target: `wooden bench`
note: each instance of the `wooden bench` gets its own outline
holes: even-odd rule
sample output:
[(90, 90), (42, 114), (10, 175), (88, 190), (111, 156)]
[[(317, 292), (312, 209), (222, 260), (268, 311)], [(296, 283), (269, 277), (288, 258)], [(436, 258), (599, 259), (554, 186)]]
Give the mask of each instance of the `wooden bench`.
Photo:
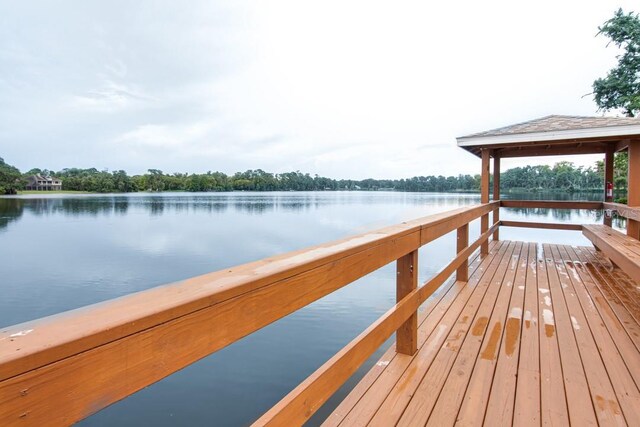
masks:
[(636, 282), (640, 284), (640, 241), (636, 240), (617, 231), (606, 225), (584, 225), (582, 231), (585, 237), (589, 239), (597, 249), (601, 250), (612, 262), (620, 268)]

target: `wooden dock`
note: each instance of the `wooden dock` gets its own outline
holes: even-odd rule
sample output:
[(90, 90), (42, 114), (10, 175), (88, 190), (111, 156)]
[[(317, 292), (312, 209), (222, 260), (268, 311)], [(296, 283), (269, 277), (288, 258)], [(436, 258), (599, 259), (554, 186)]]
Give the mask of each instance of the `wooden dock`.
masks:
[[(49, 317), (0, 329), (0, 425), (68, 425), (83, 419), (388, 264), (396, 262), (396, 304), (254, 422), (256, 426), (302, 426), (394, 333), (397, 341), (324, 423), (328, 425), (420, 426), (473, 425), (640, 425), (640, 119), (551, 116), (457, 139), (460, 147), (481, 158), (480, 204), (452, 210), (332, 242), (230, 268)], [(500, 158), (604, 153), (604, 201), (556, 201), (500, 200)], [(574, 209), (601, 211), (603, 225), (500, 220), (500, 209)], [(582, 232), (595, 247), (500, 241), (500, 227), (522, 227)], [(418, 249), (450, 233), (456, 233), (456, 250), (449, 264), (418, 286)], [(628, 203), (613, 203), (614, 152), (628, 151)], [(626, 236), (611, 227), (613, 211), (626, 222)], [(470, 244), (470, 223), (480, 221), (480, 232)], [(493, 201), (490, 197), (490, 162), (493, 157)]]
[(430, 298), (422, 308), (418, 339), (419, 350), (414, 356), (398, 353), (391, 347), (325, 422), (325, 426), (372, 425), (376, 426), (467, 425), (640, 425), (640, 288), (592, 248), (504, 241), (493, 244), (489, 256), (475, 258), (469, 266), (473, 271), (468, 282), (450, 282)]

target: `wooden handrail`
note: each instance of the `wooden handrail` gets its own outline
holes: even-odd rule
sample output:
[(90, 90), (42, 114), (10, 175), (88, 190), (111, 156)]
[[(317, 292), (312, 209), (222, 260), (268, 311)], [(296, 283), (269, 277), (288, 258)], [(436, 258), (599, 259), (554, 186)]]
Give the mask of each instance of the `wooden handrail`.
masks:
[(307, 421), (321, 406), (376, 350), (385, 341), (428, 299), (469, 257), (475, 250), (488, 240), (495, 230), (500, 226), (496, 223), (484, 233), (472, 244), (459, 253), (452, 262), (442, 269), (431, 279), (422, 286), (410, 293), (390, 309), (362, 333), (347, 345), (254, 423), (254, 426), (279, 425), (300, 425)]
[(618, 215), (622, 216), (628, 219), (631, 219), (636, 221), (640, 221), (640, 208), (636, 207), (630, 207), (625, 204), (609, 202), (604, 202), (604, 209), (616, 211)]
[(525, 200), (500, 200), (500, 206), (507, 208), (539, 208), (562, 209), (603, 209), (603, 202), (587, 201), (559, 201)]
[[(208, 274), (174, 284), (163, 286), (76, 310), (2, 329), (0, 333), (0, 425), (11, 425), (27, 417), (32, 424), (71, 424), (141, 389), (340, 288), (499, 207), (497, 202), (465, 207), (334, 242)], [(470, 253), (462, 250), (456, 259), (466, 259)]]
[(507, 220), (501, 220), (500, 223), (501, 226), (512, 227), (529, 228), (546, 229), (563, 230), (582, 231), (582, 224), (572, 224), (537, 222), (511, 221)]

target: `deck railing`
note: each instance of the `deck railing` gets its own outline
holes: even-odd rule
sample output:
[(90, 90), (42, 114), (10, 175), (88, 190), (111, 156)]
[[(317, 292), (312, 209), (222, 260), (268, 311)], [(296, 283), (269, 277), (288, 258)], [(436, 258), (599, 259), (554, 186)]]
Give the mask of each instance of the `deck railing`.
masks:
[[(396, 352), (415, 354), (417, 343), (417, 308), (455, 272), (458, 281), (468, 281), (468, 259), (480, 246), (485, 253), (491, 234), (496, 238), (499, 225), (526, 226), (574, 230), (574, 225), (499, 221), (499, 207), (527, 207), (595, 209), (613, 208), (629, 218), (640, 218), (640, 211), (623, 205), (582, 202), (495, 201), (430, 216), (311, 248), (223, 270), (94, 305), (0, 330), (0, 425), (66, 425), (82, 419), (131, 394), (394, 261), (397, 267), (397, 303), (259, 419), (256, 425), (303, 424), (392, 334), (396, 333)], [(457, 229), (457, 254), (449, 264), (419, 288), (417, 281), (418, 248)], [(482, 217), (480, 237), (469, 245), (469, 222)], [(494, 224), (488, 227), (488, 216), (493, 211)]]
[[(631, 221), (640, 221), (640, 208), (634, 207), (630, 207), (624, 204), (607, 202), (587, 201), (549, 201), (527, 200), (500, 200), (500, 207), (505, 208), (555, 209), (590, 210), (602, 210), (609, 211), (609, 215), (614, 213)], [(564, 230), (573, 230), (578, 231), (582, 229), (581, 224), (541, 222), (517, 221), (501, 220), (500, 226)], [(611, 226), (611, 216), (605, 214), (604, 219), (605, 224)]]
[[(307, 249), (227, 269), (53, 316), (25, 323), (0, 330), (0, 425), (67, 425), (82, 419), (131, 394), (388, 264), (397, 260), (397, 304), (259, 420), (258, 424), (279, 423), (302, 423), (388, 338), (397, 331), (397, 350), (411, 354), (416, 351), (418, 307), (455, 271), (461, 279), (466, 280), (469, 256), (498, 228), (497, 224), (468, 246), (468, 223), (498, 208), (498, 201), (458, 209)], [(417, 287), (418, 248), (454, 230), (458, 230), (458, 254), (452, 262), (422, 287)]]

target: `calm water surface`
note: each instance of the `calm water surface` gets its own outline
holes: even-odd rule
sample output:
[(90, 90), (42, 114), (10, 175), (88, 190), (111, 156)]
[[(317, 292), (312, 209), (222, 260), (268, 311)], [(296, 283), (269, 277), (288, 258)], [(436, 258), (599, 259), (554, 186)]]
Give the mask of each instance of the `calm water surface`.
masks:
[[(63, 195), (0, 197), (0, 326), (8, 326), (228, 267), (462, 206), (479, 203), (478, 195), (376, 192), (327, 192), (305, 193), (284, 192), (278, 193), (176, 193), (116, 195)], [(207, 425), (226, 426), (247, 425), (263, 413), (395, 303), (394, 267), (393, 263), (153, 385), (81, 422), (85, 425)], [(600, 213), (588, 211), (502, 209), (502, 219), (582, 223), (601, 222)], [(419, 280), (425, 281), (453, 258), (456, 246), (453, 232), (420, 250)], [(578, 232), (502, 228), (500, 238), (588, 245)], [(385, 350), (387, 343), (322, 409), (310, 424), (320, 422)], [(479, 220), (471, 224), (471, 240), (479, 236)]]

